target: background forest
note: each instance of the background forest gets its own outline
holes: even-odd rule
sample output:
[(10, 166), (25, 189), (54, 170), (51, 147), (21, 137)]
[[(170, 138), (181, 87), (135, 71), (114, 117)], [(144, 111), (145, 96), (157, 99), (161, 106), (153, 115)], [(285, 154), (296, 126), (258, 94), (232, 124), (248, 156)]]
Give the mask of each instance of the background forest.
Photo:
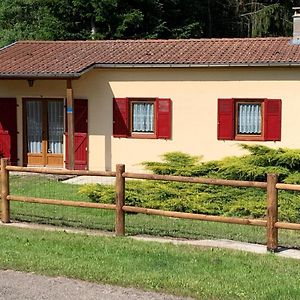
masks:
[(32, 39), (52, 40), (103, 39), (174, 38), (246, 37), (271, 36), (284, 36), (291, 35), (292, 29), (292, 7), (300, 5), (300, 1), (284, 0), (285, 1), (263, 0), (259, 1), (255, 0), (0, 0), (0, 46), (4, 46), (17, 40)]

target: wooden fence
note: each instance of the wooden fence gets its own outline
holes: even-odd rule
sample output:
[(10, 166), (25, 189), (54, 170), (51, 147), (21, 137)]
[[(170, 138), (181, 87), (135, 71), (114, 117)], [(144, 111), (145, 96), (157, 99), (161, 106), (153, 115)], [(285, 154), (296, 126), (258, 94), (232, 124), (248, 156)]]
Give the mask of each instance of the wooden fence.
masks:
[[(162, 175), (131, 173), (125, 172), (125, 165), (117, 164), (115, 172), (108, 172), (61, 170), (12, 166), (7, 165), (8, 159), (1, 159), (1, 188), (2, 210), (1, 219), (3, 223), (10, 223), (10, 201), (15, 201), (56, 205), (116, 210), (115, 229), (115, 233), (120, 236), (125, 235), (125, 213), (130, 212), (169, 217), (207, 221), (256, 226), (266, 227), (266, 233), (267, 249), (273, 252), (278, 250), (278, 229), (300, 230), (300, 224), (281, 222), (278, 221), (278, 190), (300, 191), (300, 185), (284, 184), (277, 182), (278, 178), (276, 174), (267, 174), (267, 182), (245, 181), (191, 177)], [(192, 183), (238, 187), (246, 187), (266, 189), (267, 210), (266, 215), (266, 219), (255, 219), (231, 217), (218, 216), (168, 211), (129, 206), (126, 205), (125, 200), (126, 185), (125, 178), (150, 180), (173, 181), (179, 182)], [(116, 181), (115, 187), (116, 191), (116, 204), (107, 204), (83, 202), (19, 196), (10, 194), (9, 187), (9, 176), (10, 172), (24, 172), (45, 174), (98, 176), (115, 177)]]

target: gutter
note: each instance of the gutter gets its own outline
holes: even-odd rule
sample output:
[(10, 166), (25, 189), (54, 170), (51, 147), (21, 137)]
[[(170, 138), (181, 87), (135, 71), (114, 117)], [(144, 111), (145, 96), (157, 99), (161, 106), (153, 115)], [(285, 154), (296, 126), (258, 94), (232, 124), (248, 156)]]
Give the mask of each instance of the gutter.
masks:
[[(87, 68), (89, 70), (92, 68), (187, 68), (218, 67), (271, 67), (278, 67), (283, 66), (281, 67), (299, 66), (300, 68), (300, 63), (246, 63), (248, 64), (242, 63), (228, 63), (224, 64), (222, 63), (218, 64), (214, 63), (215, 64), (211, 64), (207, 63), (209, 64), (96, 64), (92, 66)], [(85, 68), (84, 71), (86, 70)]]
[(55, 74), (57, 73), (51, 74), (30, 74), (26, 73), (24, 74), (20, 73), (16, 74), (1, 74), (0, 72), (0, 79), (76, 79), (80, 78), (81, 74), (82, 73), (77, 73)]
[(21, 74), (0, 74), (0, 79), (78, 79), (84, 74), (94, 69), (114, 68), (119, 69), (138, 69), (147, 68), (151, 69), (155, 68), (159, 68), (163, 69), (170, 68), (176, 69), (177, 68), (213, 68), (252, 67), (300, 67), (300, 63), (291, 62), (289, 63), (236, 63), (204, 64), (141, 64), (102, 64), (96, 63), (89, 66), (83, 69), (79, 72), (71, 73), (59, 73), (47, 74), (43, 73), (39, 74), (27, 74), (29, 73)]
[(96, 63), (84, 69), (78, 74), (82, 75), (88, 72), (93, 69), (104, 68), (131, 68), (168, 68), (174, 68), (172, 69), (181, 68), (214, 68), (235, 67), (300, 67), (300, 63), (246, 63), (248, 64), (242, 63), (232, 63), (222, 64), (224, 63), (216, 64), (217, 63), (211, 64), (155, 64), (102, 64)]

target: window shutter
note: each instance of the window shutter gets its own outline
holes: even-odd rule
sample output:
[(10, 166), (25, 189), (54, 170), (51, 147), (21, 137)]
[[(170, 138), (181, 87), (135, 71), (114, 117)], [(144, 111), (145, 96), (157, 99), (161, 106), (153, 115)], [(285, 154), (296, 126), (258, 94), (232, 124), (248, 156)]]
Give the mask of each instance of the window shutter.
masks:
[(280, 141), (281, 139), (281, 100), (279, 99), (266, 99), (264, 102), (264, 140), (269, 141)]
[(172, 113), (171, 108), (172, 110), (171, 103), (171, 99), (159, 99), (159, 97), (156, 101), (156, 137), (162, 139), (171, 139), (171, 127), (172, 119), (171, 117)]
[(234, 99), (218, 99), (218, 129), (217, 127), (218, 132), (217, 134), (218, 140), (233, 140), (234, 138)]
[(129, 133), (129, 105), (128, 98), (114, 98), (113, 101), (113, 136), (116, 137), (128, 137)]

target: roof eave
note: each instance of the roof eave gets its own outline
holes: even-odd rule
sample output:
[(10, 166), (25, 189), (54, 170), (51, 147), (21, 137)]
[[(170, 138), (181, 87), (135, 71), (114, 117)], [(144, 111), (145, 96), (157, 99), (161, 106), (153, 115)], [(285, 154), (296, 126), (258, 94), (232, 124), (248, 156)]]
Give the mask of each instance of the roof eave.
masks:
[(15, 73), (6, 74), (0, 73), (0, 79), (76, 79), (80, 77), (82, 75), (79, 73), (58, 73), (60, 74), (55, 73), (51, 74), (45, 74), (35, 73), (31, 74), (27, 73), (23, 74), (21, 73), (13, 74)]
[(142, 63), (138, 64), (132, 63), (112, 63), (114, 64), (97, 63), (89, 66), (83, 69), (79, 72), (73, 73), (54, 73), (50, 74), (36, 73), (31, 74), (27, 73), (18, 73), (16, 74), (12, 73), (6, 74), (0, 73), (0, 79), (76, 79), (80, 78), (83, 74), (87, 73), (93, 69), (100, 68), (216, 68), (239, 67), (300, 67), (300, 62), (291, 62), (287, 63), (275, 62), (271, 62), (267, 63), (216, 63), (194, 64), (178, 64), (174, 63), (162, 64), (153, 63), (148, 64)]
[(124, 64), (120, 63), (108, 64), (100, 64), (98, 63), (83, 70), (79, 73), (81, 74), (85, 73), (95, 68), (196, 68), (211, 67), (215, 68), (226, 67), (300, 67), (300, 62), (295, 62), (283, 63), (277, 62), (272, 62), (268, 63), (216, 63), (194, 64), (178, 64), (174, 63), (162, 64), (155, 64), (157, 63), (149, 64)]

